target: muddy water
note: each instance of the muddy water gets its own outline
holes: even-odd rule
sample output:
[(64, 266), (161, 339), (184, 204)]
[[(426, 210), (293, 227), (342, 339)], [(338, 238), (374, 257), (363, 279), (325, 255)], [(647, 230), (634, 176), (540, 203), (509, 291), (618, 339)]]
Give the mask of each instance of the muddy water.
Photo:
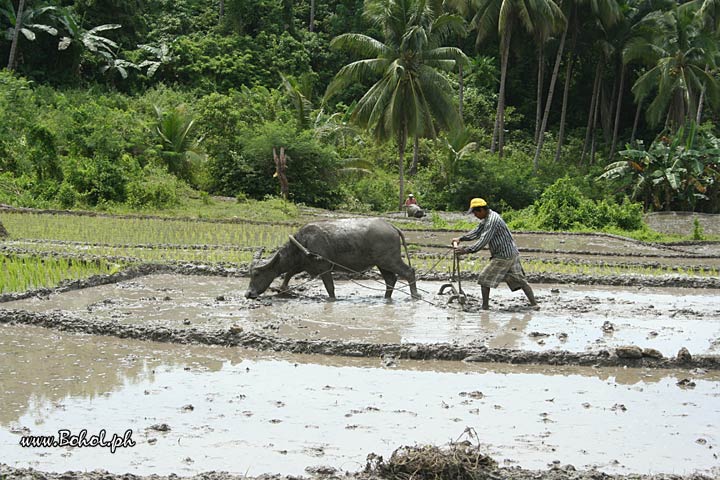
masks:
[[(720, 378), (717, 373), (655, 370), (529, 367), (435, 362), (400, 361), (396, 367), (383, 366), (379, 360), (284, 355), (271, 357), (220, 347), (178, 346), (83, 335), (61, 334), (35, 327), (2, 325), (0, 339), (0, 406), (0, 450), (5, 463), (51, 471), (106, 469), (115, 473), (191, 474), (215, 469), (254, 476), (263, 472), (301, 474), (307, 466), (330, 465), (342, 470), (359, 471), (370, 451), (387, 457), (399, 445), (419, 443), (441, 444), (459, 438), (467, 427), (474, 429), (488, 453), (504, 464), (541, 469), (554, 460), (616, 473), (715, 472), (720, 435)], [(135, 447), (119, 448), (114, 455), (106, 448), (20, 448), (21, 435), (55, 435), (59, 429), (122, 434), (130, 428)]]
[(530, 310), (523, 295), (501, 288), (492, 291), (492, 311), (479, 311), (478, 285), (463, 283), (470, 299), (463, 309), (458, 303), (448, 304), (448, 295), (439, 296), (440, 282), (420, 282), (419, 287), (424, 295), (423, 301), (413, 301), (401, 291), (396, 292), (394, 301), (385, 301), (377, 288), (383, 286), (371, 279), (356, 282), (336, 281), (337, 302), (328, 302), (321, 281), (297, 279), (292, 285), (301, 286), (291, 298), (269, 293), (254, 301), (243, 298), (248, 279), (178, 275), (150, 275), (129, 281), (2, 304), (3, 308), (44, 312), (60, 309), (85, 319), (151, 326), (208, 330), (238, 327), (291, 339), (320, 339), (374, 343), (446, 343), (465, 344), (479, 342), (489, 347), (539, 351), (554, 349), (577, 352), (594, 351), (630, 344), (657, 350), (671, 358), (683, 347), (695, 354), (720, 354), (720, 291), (697, 289), (537, 285), (534, 290), (543, 308), (539, 311)]

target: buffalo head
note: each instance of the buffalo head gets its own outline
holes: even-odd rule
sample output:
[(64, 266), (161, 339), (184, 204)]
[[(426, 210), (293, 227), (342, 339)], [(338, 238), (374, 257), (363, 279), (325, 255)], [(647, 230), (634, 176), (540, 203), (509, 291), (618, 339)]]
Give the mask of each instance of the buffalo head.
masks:
[(250, 266), (250, 281), (248, 289), (245, 295), (246, 298), (255, 299), (261, 294), (265, 292), (275, 278), (282, 273), (278, 269), (278, 254), (277, 252), (268, 260), (264, 262), (259, 261), (263, 250), (263, 249), (256, 253)]

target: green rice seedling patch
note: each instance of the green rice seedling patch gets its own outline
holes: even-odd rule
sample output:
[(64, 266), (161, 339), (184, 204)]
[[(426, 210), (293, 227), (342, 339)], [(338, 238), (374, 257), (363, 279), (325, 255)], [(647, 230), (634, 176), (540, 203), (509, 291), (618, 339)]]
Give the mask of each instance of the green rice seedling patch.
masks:
[(49, 243), (12, 241), (7, 243), (7, 247), (30, 253), (51, 253), (57, 255), (64, 255), (62, 254), (98, 257), (104, 257), (110, 259), (124, 259), (135, 262), (164, 263), (186, 262), (216, 264), (246, 264), (251, 261), (254, 251), (248, 248), (233, 248), (217, 246), (213, 248), (194, 246), (174, 245), (152, 246), (137, 246), (102, 244), (62, 243)]
[(91, 261), (69, 258), (29, 256), (23, 255), (5, 255), (0, 258), (0, 293), (20, 292), (32, 289), (43, 288), (53, 288), (65, 281), (69, 281), (87, 278), (94, 275), (109, 274), (115, 273), (122, 268), (121, 264), (99, 260)]
[(5, 212), (0, 214), (0, 218), (14, 239), (36, 239), (74, 241), (90, 243), (121, 244), (145, 244), (162, 245), (167, 244), (200, 245), (206, 244), (236, 246), (244, 247), (262, 245), (268, 248), (276, 248), (285, 242), (296, 227), (290, 225), (210, 222), (190, 220), (177, 220), (135, 217), (131, 218), (117, 217), (103, 217)]

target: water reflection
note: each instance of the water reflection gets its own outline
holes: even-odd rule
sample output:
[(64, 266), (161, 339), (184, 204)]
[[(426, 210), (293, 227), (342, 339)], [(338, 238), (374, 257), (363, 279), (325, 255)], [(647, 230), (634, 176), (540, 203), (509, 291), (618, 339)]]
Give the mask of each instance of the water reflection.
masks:
[[(553, 460), (621, 472), (687, 472), (717, 464), (712, 457), (720, 429), (720, 373), (618, 369), (399, 361), (396, 367), (387, 367), (378, 359), (260, 354), (232, 348), (174, 345), (60, 333), (39, 328), (3, 325), (0, 329), (0, 448), (7, 463), (57, 471), (105, 468), (113, 472), (194, 474), (201, 471), (222, 470), (246, 474), (274, 473), (301, 474), (308, 465), (327, 464), (352, 470), (361, 467), (368, 452), (386, 455), (401, 444), (428, 443), (441, 444), (457, 436), (468, 426), (475, 428), (492, 456), (517, 460), (526, 468), (542, 468)], [(21, 434), (49, 435), (60, 429), (119, 432), (131, 427), (137, 447), (111, 454), (101, 449), (28, 449), (17, 446)], [(511, 320), (520, 332), (526, 319), (520, 314)], [(693, 388), (682, 388), (676, 384), (685, 377), (695, 383)], [(170, 430), (160, 432), (152, 426), (167, 424)], [(626, 449), (626, 438), (633, 438), (633, 449)], [(491, 327), (492, 315), (479, 320)]]

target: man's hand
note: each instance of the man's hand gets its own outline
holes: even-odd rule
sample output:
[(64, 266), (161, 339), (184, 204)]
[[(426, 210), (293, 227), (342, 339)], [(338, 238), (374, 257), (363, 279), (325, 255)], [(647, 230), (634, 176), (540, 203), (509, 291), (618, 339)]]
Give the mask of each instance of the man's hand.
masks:
[(453, 238), (451, 242), (454, 253), (454, 254), (458, 255), (465, 254), (466, 252), (464, 248), (459, 246), (459, 238)]

